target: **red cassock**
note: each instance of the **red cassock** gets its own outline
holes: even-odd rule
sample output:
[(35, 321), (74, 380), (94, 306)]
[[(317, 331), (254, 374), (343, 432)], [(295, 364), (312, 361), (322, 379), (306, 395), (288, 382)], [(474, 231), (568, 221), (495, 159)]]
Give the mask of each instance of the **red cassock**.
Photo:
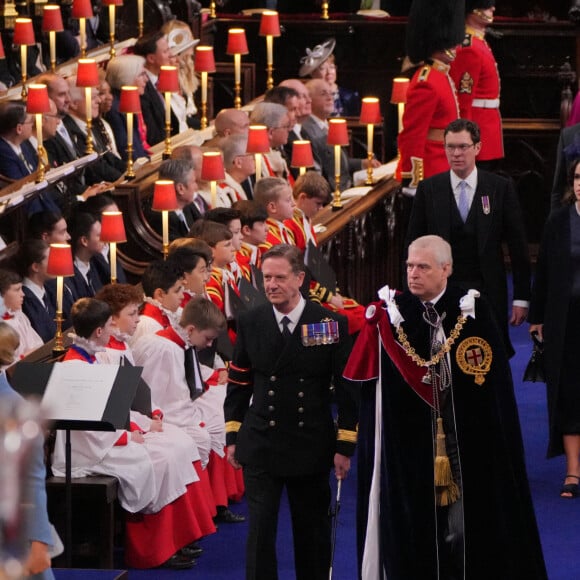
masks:
[(478, 160), (490, 160), (504, 157), (502, 125), (501, 117), (499, 108), (500, 80), (496, 61), (490, 48), (485, 40), (483, 35), (467, 27), (466, 37), (461, 47), (457, 51), (456, 60), (451, 64), (450, 75), (456, 84), (461, 117), (472, 120), (480, 126), (482, 147), (478, 156)]
[(453, 82), (448, 73), (449, 66), (434, 60), (433, 63), (422, 66), (416, 71), (410, 82), (407, 94), (407, 100), (403, 117), (403, 129), (398, 136), (398, 146), (401, 155), (396, 175), (400, 179), (411, 178), (411, 186), (415, 187), (421, 179), (449, 170), (449, 166), (443, 146), (443, 131), (449, 123), (460, 116)]

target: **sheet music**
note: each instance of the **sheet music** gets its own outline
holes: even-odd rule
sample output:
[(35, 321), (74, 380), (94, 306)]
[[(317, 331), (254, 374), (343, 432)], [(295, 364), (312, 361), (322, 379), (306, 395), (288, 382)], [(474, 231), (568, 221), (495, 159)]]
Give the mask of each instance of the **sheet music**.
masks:
[(42, 400), (41, 407), (47, 414), (47, 419), (58, 420), (75, 420), (98, 421), (102, 419), (119, 367), (118, 365), (90, 364), (79, 362), (55, 363)]

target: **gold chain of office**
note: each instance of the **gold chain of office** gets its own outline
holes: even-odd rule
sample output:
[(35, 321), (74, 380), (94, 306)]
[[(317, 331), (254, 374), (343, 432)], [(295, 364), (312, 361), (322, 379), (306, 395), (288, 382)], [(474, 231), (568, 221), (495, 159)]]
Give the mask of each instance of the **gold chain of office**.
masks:
[(461, 314), (457, 317), (457, 322), (450, 334), (449, 338), (446, 339), (441, 348), (429, 361), (425, 360), (416, 353), (414, 348), (410, 344), (401, 324), (396, 327), (397, 335), (398, 340), (407, 355), (417, 366), (429, 368), (439, 363), (445, 354), (447, 354), (459, 336), (467, 319), (467, 317)]

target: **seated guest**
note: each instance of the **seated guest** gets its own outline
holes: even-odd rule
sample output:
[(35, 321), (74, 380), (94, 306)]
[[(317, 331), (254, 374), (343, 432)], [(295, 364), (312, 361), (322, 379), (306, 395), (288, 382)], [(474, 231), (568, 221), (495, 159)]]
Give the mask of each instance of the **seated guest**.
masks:
[(236, 203), (234, 206), (240, 213), (242, 240), (241, 248), (238, 253), (247, 258), (250, 264), (259, 269), (261, 265), (261, 261), (259, 249), (259, 245), (265, 243), (268, 232), (268, 228), (266, 222), (268, 215), (264, 207), (253, 200), (245, 200)]
[[(194, 201), (198, 187), (196, 177), (197, 173), (193, 162), (179, 159), (166, 159), (159, 167), (159, 180), (170, 180), (174, 182), (178, 209), (168, 213), (169, 239), (171, 241), (178, 238), (187, 236), (193, 223), (203, 217)], [(162, 216), (161, 212), (150, 209), (146, 212), (149, 222), (155, 231), (162, 235)]]
[(171, 159), (191, 161), (196, 169), (196, 180), (198, 185), (198, 189), (194, 195), (193, 202), (196, 206), (201, 216), (210, 208), (210, 202), (203, 196), (210, 196), (210, 192), (202, 192), (200, 188), (200, 184), (203, 183), (200, 178), (203, 156), (203, 152), (201, 147), (194, 145), (182, 145), (173, 149), (171, 156)]
[(331, 113), (331, 117), (355, 117), (360, 115), (360, 98), (357, 92), (337, 85), (337, 67), (333, 53), (336, 42), (334, 38), (330, 38), (317, 47), (320, 50), (307, 51), (307, 55), (301, 59), (302, 66), (299, 71), (300, 78), (308, 76), (314, 79), (322, 79), (329, 85), (333, 100), (333, 109)]
[(70, 221), (71, 235), (71, 247), (73, 255), (74, 269), (74, 276), (66, 278), (64, 284), (70, 291), (74, 302), (83, 297), (94, 297), (95, 293), (103, 286), (95, 268), (91, 267), (91, 260), (101, 249), (100, 235), (101, 227), (100, 221), (91, 214), (83, 212), (77, 212)]
[[(314, 79), (307, 82), (306, 86), (312, 100), (312, 115), (302, 123), (310, 136), (314, 154), (321, 162), (322, 172), (333, 189), (335, 185), (334, 147), (327, 145), (328, 127), (328, 121), (333, 110), (333, 103), (332, 92), (327, 82), (321, 79)], [(343, 149), (341, 155), (341, 175), (340, 186), (342, 191), (352, 185), (352, 173), (368, 166), (368, 159), (361, 160), (349, 157)], [(381, 163), (374, 157), (371, 163), (373, 167), (378, 167)]]
[(299, 113), (299, 104), (300, 98), (299, 94), (295, 89), (288, 86), (283, 86), (279, 85), (267, 91), (264, 96), (264, 102), (276, 103), (285, 106), (288, 110), (292, 129), (297, 121), (297, 117)]
[(176, 19), (166, 21), (162, 28), (162, 32), (167, 35), (168, 44), (172, 57), (172, 62), (178, 69), (180, 91), (171, 95), (171, 109), (179, 123), (178, 134), (190, 128), (200, 129), (200, 120), (196, 118), (197, 110), (194, 97), (199, 85), (199, 80), (195, 73), (194, 60), (194, 47), (200, 40), (194, 40), (189, 24)]
[(45, 285), (50, 279), (47, 273), (47, 267), (49, 251), (49, 245), (43, 240), (30, 238), (22, 241), (19, 247), (18, 260), (23, 278), (22, 287), (24, 298), (22, 310), (29, 320), (33, 328), (45, 343), (54, 338), (56, 331), (55, 314), (55, 305), (52, 301)]
[(250, 119), (251, 124), (267, 125), (268, 129), (268, 134), (270, 145), (270, 150), (267, 154), (262, 154), (262, 173), (261, 177), (280, 177), (293, 182), (293, 178), (289, 171), (290, 160), (285, 158), (286, 154), (284, 147), (287, 143), (289, 134), (293, 127), (288, 110), (285, 106), (274, 103), (270, 103), (262, 102), (257, 104), (254, 108), (251, 114)]
[[(123, 508), (131, 514), (140, 513), (136, 519), (129, 515), (126, 530), (126, 560), (131, 566), (152, 567), (191, 568), (194, 564), (193, 559), (177, 552), (197, 539), (197, 525), (190, 508), (187, 486), (198, 479), (191, 460), (195, 456), (192, 442), (186, 447), (168, 444), (161, 450), (156, 443), (155, 427), (148, 433), (140, 426), (132, 424), (130, 430), (117, 430), (113, 432), (76, 431), (71, 434), (72, 444), (72, 476), (79, 477), (97, 474), (115, 476), (119, 481), (119, 500)], [(91, 298), (82, 298), (73, 305), (71, 316), (75, 332), (72, 343), (63, 360), (69, 364), (99, 364), (95, 354), (105, 350), (112, 332), (111, 308), (104, 302)], [(63, 432), (58, 430), (52, 464), (55, 474), (64, 474), (65, 449)]]
[[(113, 199), (104, 193), (99, 195), (92, 197), (78, 208), (82, 211), (91, 214), (102, 223), (102, 212), (119, 212), (119, 208)], [(110, 247), (108, 243), (101, 242), (101, 250), (93, 256), (91, 260), (91, 267), (94, 267), (102, 285), (108, 285), (111, 281), (110, 252)], [(116, 266), (117, 274), (117, 282), (122, 283), (127, 283), (126, 276), (118, 257)]]
[(29, 216), (27, 226), (27, 234), (29, 238), (40, 239), (44, 241), (48, 244), (57, 243), (68, 243), (71, 239), (66, 221), (62, 214), (58, 211), (52, 212), (42, 212), (34, 213)]
[(99, 69), (99, 77), (100, 83), (98, 87), (98, 94), (100, 98), (99, 109), (99, 115), (93, 119), (93, 127), (96, 141), (100, 142), (102, 147), (115, 155), (120, 161), (121, 157), (118, 151), (114, 134), (110, 125), (104, 117), (112, 108), (113, 100), (113, 96), (110, 85), (105, 78), (106, 73), (103, 69)]
[(27, 316), (23, 313), (22, 308), (24, 297), (24, 293), (22, 289), (22, 278), (16, 273), (10, 270), (0, 269), (0, 294), (3, 300), (6, 311), (1, 318), (7, 323), (18, 333), (20, 344), (15, 353), (16, 360), (22, 358), (44, 344), (43, 340), (33, 328)]
[[(122, 86), (137, 86), (141, 96), (144, 92), (147, 80), (144, 67), (145, 59), (141, 56), (128, 54), (117, 56), (107, 64), (106, 80), (110, 85), (113, 98), (111, 110), (103, 116), (111, 126), (119, 153), (124, 161), (128, 159), (127, 146), (127, 128), (126, 115), (119, 111), (120, 94)], [(142, 114), (135, 114), (134, 118), (133, 131), (133, 160), (148, 156), (149, 147), (144, 119)], [(162, 109), (161, 102), (159, 106)]]
[[(30, 454), (30, 462), (25, 477), (24, 484), (25, 488), (22, 499), (26, 504), (26, 533), (30, 543), (22, 572), (23, 576), (39, 580), (54, 580), (49, 552), (55, 542), (56, 533), (53, 534), (53, 528), (48, 518), (46, 487), (46, 466), (44, 462), (44, 453), (42, 432), (38, 433)], [(16, 361), (15, 353), (19, 347), (19, 337), (15, 330), (4, 322), (0, 320), (0, 365), (3, 369), (0, 373), (0, 406), (4, 410), (18, 406), (23, 402), (21, 396), (14, 391), (9, 383), (4, 369)]]
[(211, 139), (202, 144), (207, 147), (221, 147), (221, 140), (231, 135), (240, 134), (247, 135), (250, 122), (247, 113), (239, 109), (228, 108), (219, 111), (214, 121), (215, 136)]
[(34, 148), (28, 140), (32, 134), (33, 116), (27, 113), (25, 104), (20, 101), (5, 101), (0, 103), (0, 174), (10, 179), (18, 180), (36, 171), (38, 164), (38, 157)]
[[(225, 173), (225, 180), (222, 182), (218, 182), (218, 191), (219, 205), (225, 207), (229, 207), (237, 201), (248, 199), (247, 192), (247, 185), (256, 171), (254, 154), (250, 154), (246, 153), (247, 145), (247, 135), (239, 135), (228, 136), (222, 140), (221, 147), (223, 153)], [(223, 199), (224, 195), (228, 197), (228, 200)]]
[(152, 334), (171, 325), (171, 320), (179, 316), (178, 311), (183, 300), (183, 268), (173, 260), (158, 260), (149, 263), (142, 276), (141, 282), (144, 294), (144, 303), (137, 329), (129, 341), (129, 343), (133, 348), (141, 336)]
[[(140, 37), (134, 47), (134, 54), (144, 58), (145, 85), (140, 95), (142, 112), (146, 130), (146, 139), (150, 146), (165, 140), (165, 108), (163, 104), (164, 97), (156, 88), (161, 66), (172, 65), (172, 56), (168, 43), (167, 37), (161, 30)], [(171, 131), (172, 135), (179, 133), (179, 122), (172, 111), (171, 120)]]
[(292, 235), (289, 229), (284, 225), (284, 221), (292, 218), (295, 204), (291, 189), (287, 181), (276, 177), (264, 178), (257, 182), (255, 193), (255, 201), (267, 212), (268, 216), (266, 223), (268, 230), (265, 242), (259, 245), (259, 251), (261, 256), (273, 246), (283, 243), (286, 244), (292, 244)]
[[(93, 184), (100, 181), (115, 182), (125, 171), (125, 163), (110, 151), (96, 130), (92, 127), (91, 136), (94, 150), (100, 155), (98, 162), (87, 167), (85, 171), (85, 177), (88, 184)], [(76, 76), (68, 79), (70, 90), (71, 103), (69, 109), (69, 114), (62, 120), (76, 144), (77, 149), (86, 150), (87, 134), (87, 119), (86, 98), (84, 88), (76, 86)], [(90, 115), (92, 120), (99, 118), (99, 106), (100, 102), (99, 91), (95, 88), (91, 88), (91, 108)]]

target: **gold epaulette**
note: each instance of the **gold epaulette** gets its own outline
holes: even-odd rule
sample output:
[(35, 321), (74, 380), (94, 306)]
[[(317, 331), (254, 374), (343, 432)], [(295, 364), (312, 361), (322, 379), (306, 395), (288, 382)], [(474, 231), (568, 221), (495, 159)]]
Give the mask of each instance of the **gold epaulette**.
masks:
[(241, 422), (237, 421), (229, 421), (225, 423), (225, 429), (226, 433), (237, 433), (239, 430), (241, 426)]
[(422, 82), (426, 81), (428, 77), (431, 70), (431, 66), (427, 65), (425, 65), (421, 70), (418, 77), (418, 82)]

